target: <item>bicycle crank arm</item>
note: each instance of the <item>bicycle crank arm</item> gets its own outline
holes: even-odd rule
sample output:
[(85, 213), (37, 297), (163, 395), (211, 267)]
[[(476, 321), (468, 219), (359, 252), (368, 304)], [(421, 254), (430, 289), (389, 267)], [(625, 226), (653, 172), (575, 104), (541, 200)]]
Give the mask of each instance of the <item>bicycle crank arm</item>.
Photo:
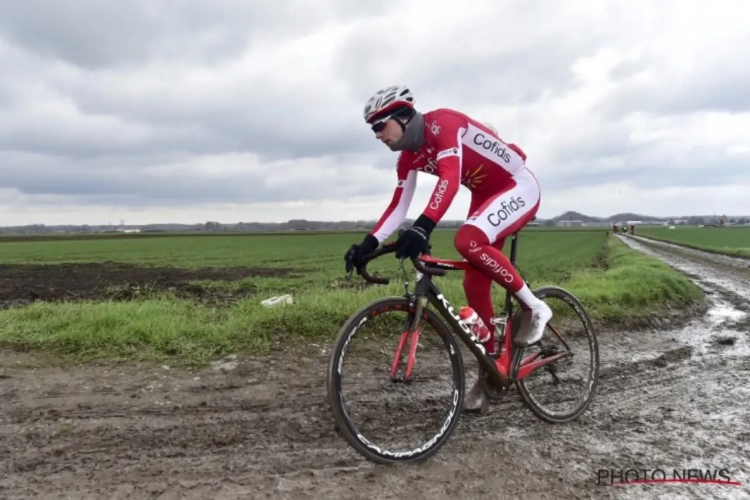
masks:
[(553, 380), (553, 385), (558, 385), (560, 384), (560, 380), (556, 373), (557, 370), (554, 364), (544, 366), (545, 370), (549, 373)]

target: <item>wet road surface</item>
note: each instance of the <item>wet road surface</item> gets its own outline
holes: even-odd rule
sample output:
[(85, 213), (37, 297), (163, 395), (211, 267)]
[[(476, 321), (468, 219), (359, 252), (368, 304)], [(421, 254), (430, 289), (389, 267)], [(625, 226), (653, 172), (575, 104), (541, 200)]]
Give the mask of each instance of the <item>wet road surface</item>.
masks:
[[(628, 245), (657, 256), (691, 276), (708, 293), (709, 312), (674, 331), (600, 332), (601, 382), (594, 404), (577, 422), (553, 426), (539, 421), (512, 392), (483, 416), (465, 415), (449, 441), (430, 461), (416, 466), (386, 467), (366, 462), (336, 434), (326, 397), (325, 372), (329, 354), (328, 346), (313, 345), (260, 358), (242, 358), (193, 372), (146, 365), (55, 367), (35, 356), (5, 352), (0, 357), (0, 498), (152, 499), (317, 498), (717, 498), (750, 498), (750, 422), (750, 345), (748, 335), (750, 304), (750, 269), (744, 261), (623, 236)], [(648, 469), (647, 478), (667, 476), (692, 468), (707, 471), (723, 470), (742, 486), (701, 484), (599, 485), (596, 478), (606, 470)], [(465, 358), (472, 379), (476, 362)]]

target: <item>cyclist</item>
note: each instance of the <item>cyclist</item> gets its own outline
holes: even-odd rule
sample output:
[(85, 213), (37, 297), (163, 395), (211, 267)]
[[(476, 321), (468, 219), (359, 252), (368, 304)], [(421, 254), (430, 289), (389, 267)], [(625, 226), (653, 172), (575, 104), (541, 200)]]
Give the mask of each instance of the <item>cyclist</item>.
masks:
[[(408, 86), (398, 85), (381, 89), (369, 98), (364, 108), (364, 119), (371, 127), (376, 137), (393, 151), (400, 151), (397, 161), (397, 183), (392, 200), (372, 230), (361, 243), (352, 245), (349, 252), (355, 267), (360, 268), (362, 256), (372, 252), (398, 228), (405, 219), (415, 191), (418, 171), (438, 176), (436, 186), (424, 211), (396, 241), (396, 258), (415, 258), (427, 249), (430, 234), (447, 211), (461, 184), (467, 187), (472, 195), (467, 219), (454, 236), (454, 245), (464, 259), (475, 267), (465, 273), (463, 285), (469, 306), (475, 309), (490, 330), (491, 338), (483, 344), (489, 354), (494, 354), (494, 329), (489, 321), (494, 315), (491, 297), (491, 286), (493, 280), (518, 298), (522, 308), (531, 313), (530, 321), (524, 321), (514, 342), (521, 345), (533, 344), (541, 338), (546, 324), (552, 317), (552, 311), (544, 302), (535, 297), (501, 251), (505, 238), (520, 229), (534, 218), (540, 203), (540, 190), (537, 180), (525, 165), (526, 155), (518, 146), (502, 142), (494, 129), (456, 110), (441, 108), (423, 114), (416, 110), (414, 97)], [(486, 397), (481, 383), (482, 371), (467, 397), (466, 410), (485, 409)]]

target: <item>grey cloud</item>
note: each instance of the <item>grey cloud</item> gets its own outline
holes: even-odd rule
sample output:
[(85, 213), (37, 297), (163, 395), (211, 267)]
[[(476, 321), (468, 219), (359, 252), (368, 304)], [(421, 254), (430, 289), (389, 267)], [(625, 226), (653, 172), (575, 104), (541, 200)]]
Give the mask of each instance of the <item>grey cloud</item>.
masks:
[[(0, 153), (0, 162), (3, 166), (3, 174), (0, 178), (0, 187), (15, 188), (26, 195), (49, 195), (54, 194), (73, 197), (83, 204), (101, 200), (101, 196), (112, 197), (112, 201), (123, 200), (137, 201), (141, 204), (231, 202), (243, 203), (318, 200), (327, 199), (334, 190), (337, 198), (388, 193), (393, 189), (391, 185), (373, 185), (362, 180), (354, 166), (343, 163), (333, 164), (340, 173), (334, 180), (325, 176), (319, 179), (311, 178), (300, 171), (301, 167), (292, 163), (226, 173), (219, 177), (189, 169), (187, 165), (194, 159), (176, 156), (147, 157), (119, 159), (110, 157), (79, 162), (49, 156), (18, 153)], [(155, 169), (151, 161), (158, 161), (158, 166), (172, 167), (173, 173), (166, 176)], [(361, 163), (361, 158), (348, 156), (352, 164)], [(185, 165), (184, 174), (180, 175), (180, 165)]]
[(609, 76), (614, 80), (621, 81), (629, 79), (645, 69), (643, 60), (624, 60), (615, 65), (609, 72)]
[(396, 179), (396, 166), (398, 158), (398, 153), (391, 152), (388, 149), (388, 153), (382, 153), (372, 160), (374, 160), (374, 168), (382, 170), (393, 171), (393, 178)]
[(568, 189), (610, 183), (626, 182), (645, 190), (672, 187), (708, 187), (750, 183), (750, 175), (747, 168), (748, 156), (733, 155), (717, 150), (712, 146), (695, 146), (686, 152), (676, 153), (660, 148), (657, 143), (635, 145), (610, 156), (584, 156), (578, 160), (560, 164), (540, 178), (542, 190)]
[[(618, 118), (633, 112), (642, 112), (666, 115), (682, 115), (702, 111), (741, 112), (750, 110), (750, 66), (745, 62), (719, 56), (715, 59), (705, 60), (697, 59), (691, 72), (686, 78), (677, 78), (659, 67), (659, 62), (647, 58), (618, 65), (609, 74), (615, 80), (620, 80), (621, 84), (596, 106), (596, 110), (604, 117), (609, 119)], [(659, 80), (646, 82), (635, 78), (637, 74), (647, 70), (653, 71), (659, 76)]]
[(536, 102), (544, 95), (561, 95), (570, 90), (574, 83), (574, 78), (570, 68), (572, 63), (585, 52), (585, 48), (569, 42), (570, 39), (563, 36), (552, 36), (535, 40), (516, 51), (488, 59), (480, 58), (476, 60), (467, 59), (449, 65), (431, 67), (416, 84), (424, 88), (429, 88), (431, 93), (461, 96), (461, 100), (471, 105), (479, 105), (489, 103), (496, 105), (520, 105)]
[(750, 181), (750, 176), (747, 171), (747, 164), (736, 160), (717, 170), (711, 166), (705, 166), (700, 168), (666, 169), (660, 163), (629, 165), (615, 169), (598, 168), (594, 164), (584, 170), (580, 169), (571, 169), (542, 180), (542, 193), (546, 190), (569, 189), (587, 186), (621, 182), (625, 181), (646, 191), (654, 189), (681, 187), (702, 187), (725, 186), (739, 183), (746, 184)]
[[(354, 30), (336, 53), (338, 78), (353, 80), (357, 89), (368, 89), (358, 97), (362, 102), (379, 88), (398, 83), (405, 83), (417, 90), (417, 106), (428, 97), (443, 100), (448, 108), (460, 102), (462, 106), (485, 105), (520, 105), (536, 102), (544, 95), (562, 95), (575, 84), (571, 66), (576, 59), (593, 54), (603, 34), (600, 30), (588, 30), (573, 37), (563, 21), (546, 22), (538, 17), (543, 9), (559, 9), (559, 3), (547, 1), (532, 4), (494, 4), (478, 25), (445, 31), (436, 28), (434, 37), (421, 38), (411, 34), (407, 28), (397, 36), (379, 36), (375, 48), (372, 33), (394, 30), (389, 20), (369, 30)], [(405, 82), (402, 75), (416, 68), (418, 77)], [(508, 26), (523, 26), (524, 33), (508, 32)], [(368, 53), (369, 57), (363, 58), (362, 53)], [(443, 43), (450, 38), (451, 44)]]
[(579, 130), (566, 128), (559, 131), (558, 137), (550, 146), (550, 153), (558, 164), (577, 163), (599, 158), (603, 159), (637, 153), (647, 147), (646, 145), (635, 145), (630, 142), (631, 129), (623, 124), (616, 122), (609, 123), (600, 121), (587, 124), (588, 126)]
[(130, 0), (123, 2), (105, 2), (97, 0), (25, 0), (21, 2), (8, 2), (0, 19), (0, 31), (11, 40), (47, 56), (62, 59), (83, 67), (92, 68), (139, 64), (155, 56), (172, 60), (199, 60), (215, 62), (229, 58), (245, 47), (246, 43), (261, 39), (281, 38), (285, 33), (306, 34), (332, 20), (362, 16), (384, 6), (374, 6), (367, 2), (330, 2), (323, 9), (316, 3), (299, 0), (279, 0), (272, 2), (258, 2), (239, 0), (182, 0), (178, 3), (157, 2), (148, 0)]
[[(50, 55), (47, 47), (59, 51), (64, 60), (81, 66), (94, 65), (93, 71), (39, 69), (47, 66), (45, 59), (16, 51), (11, 62), (17, 65), (16, 80), (30, 82), (43, 70), (45, 85), (63, 102), (70, 98), (81, 117), (69, 121), (62, 130), (53, 118), (24, 112), (21, 121), (10, 115), (4, 125), (0, 115), (0, 148), (39, 152), (79, 158), (116, 154), (124, 157), (161, 151), (196, 154), (217, 154), (221, 152), (258, 152), (267, 160), (363, 152), (376, 156), (383, 150), (361, 120), (359, 112), (366, 96), (352, 90), (369, 86), (362, 80), (378, 68), (387, 68), (388, 43), (399, 43), (399, 37), (379, 37), (382, 50), (372, 51), (371, 31), (355, 30), (353, 38), (341, 45), (347, 48), (337, 54), (338, 83), (334, 88), (308, 79), (304, 74), (293, 87), (275, 85), (274, 74), (237, 74), (218, 80), (211, 78), (211, 71), (225, 71), (224, 63), (242, 49), (253, 46), (236, 39), (237, 50), (189, 67), (184, 59), (190, 54), (209, 54), (202, 49), (239, 30), (260, 38), (295, 26), (301, 16), (309, 26), (315, 20), (365, 17), (376, 12), (387, 12), (388, 4), (376, 6), (347, 2), (329, 2), (325, 8), (311, 8), (307, 2), (286, 0), (274, 5), (242, 2), (180, 2), (180, 8), (168, 10), (145, 0), (110, 6), (91, 0), (79, 0), (63, 6), (56, 2), (25, 2), (10, 8), (0, 25), (15, 41), (28, 43), (38, 53)], [(561, 57), (562, 40), (549, 36), (517, 53), (511, 51), (490, 61), (478, 57), (446, 65), (427, 59), (422, 77), (413, 83), (431, 94), (450, 92), (466, 103), (524, 101), (536, 99), (546, 88), (557, 88), (574, 53), (571, 46), (566, 48), (566, 57)], [(105, 132), (83, 116), (107, 116), (115, 120)], [(145, 67), (155, 57), (174, 59), (179, 65)], [(33, 106), (33, 98), (25, 96), (24, 86), (16, 86), (16, 98)], [(400, 64), (419, 62), (420, 50)], [(549, 55), (542, 60), (531, 56), (536, 50)], [(170, 52), (172, 45), (181, 47), (184, 56)], [(361, 58), (362, 51), (373, 53), (374, 58)], [(60, 14), (63, 23), (47, 21)], [(222, 26), (220, 33), (208, 36), (217, 26)]]
[(116, 3), (87, 0), (59, 2), (53, 0), (14, 2), (4, 7), (0, 22), (0, 29), (9, 39), (44, 55), (69, 61), (75, 64), (88, 67), (112, 64), (116, 62), (135, 62), (149, 55), (154, 43), (160, 44), (168, 41), (164, 34), (174, 31), (169, 29), (160, 32), (170, 20), (167, 16), (149, 15), (145, 2), (137, 0)]
[(50, 119), (39, 118), (32, 120), (21, 119), (14, 121), (12, 117), (5, 117), (0, 114), (0, 150), (32, 152), (62, 157), (81, 159), (98, 157), (104, 155), (119, 155), (123, 157), (132, 154), (157, 154), (162, 151), (189, 151), (196, 154), (209, 154), (225, 151), (224, 144), (199, 129), (179, 128), (175, 130), (127, 123), (113, 123), (97, 129), (97, 124), (75, 121), (64, 125)]
[[(334, 90), (313, 86), (305, 88), (303, 80), (294, 92), (273, 88), (273, 78), (246, 83), (236, 82), (230, 92), (215, 91), (211, 86), (181, 81), (179, 73), (164, 81), (153, 80), (145, 86), (137, 74), (123, 71), (116, 73), (107, 72), (81, 73), (58, 78), (51, 76), (46, 80), (47, 98), (56, 104), (70, 107), (75, 116), (65, 116), (66, 124), (62, 129), (52, 111), (27, 111), (29, 107), (40, 108), (39, 96), (24, 94), (22, 86), (0, 85), (4, 100), (16, 99), (13, 108), (0, 109), (0, 148), (57, 153), (64, 156), (87, 157), (106, 153), (132, 154), (165, 149), (200, 154), (227, 152), (258, 152), (270, 160), (303, 156), (317, 156), (329, 153), (376, 152), (377, 146), (365, 124), (358, 119), (356, 111), (348, 115), (345, 110), (355, 108), (346, 97), (333, 95)], [(32, 82), (33, 73), (15, 72), (17, 80)], [(106, 122), (105, 130), (100, 127), (102, 119)]]

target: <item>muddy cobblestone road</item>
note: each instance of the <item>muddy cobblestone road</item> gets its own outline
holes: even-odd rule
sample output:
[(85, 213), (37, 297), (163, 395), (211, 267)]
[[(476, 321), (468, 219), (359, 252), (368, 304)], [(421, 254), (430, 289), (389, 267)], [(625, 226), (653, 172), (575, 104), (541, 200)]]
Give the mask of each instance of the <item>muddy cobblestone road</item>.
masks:
[[(231, 359), (194, 372), (145, 365), (54, 367), (41, 358), (6, 352), (0, 358), (0, 498), (102, 499), (391, 498), (722, 498), (750, 498), (750, 424), (747, 417), (750, 406), (750, 341), (748, 334), (750, 303), (750, 269), (747, 261), (726, 258), (625, 236), (627, 244), (657, 256), (690, 275), (708, 293), (709, 311), (676, 330), (600, 332), (601, 386), (592, 407), (575, 423), (553, 426), (535, 419), (514, 392), (483, 416), (464, 415), (450, 441), (428, 463), (406, 467), (382, 467), (363, 460), (335, 433), (325, 394), (325, 370), (330, 352), (319, 344), (260, 358)], [(658, 469), (671, 473), (673, 469), (725, 469), (741, 486), (682, 484), (597, 486), (598, 469)], [(466, 363), (473, 379), (475, 361)]]

